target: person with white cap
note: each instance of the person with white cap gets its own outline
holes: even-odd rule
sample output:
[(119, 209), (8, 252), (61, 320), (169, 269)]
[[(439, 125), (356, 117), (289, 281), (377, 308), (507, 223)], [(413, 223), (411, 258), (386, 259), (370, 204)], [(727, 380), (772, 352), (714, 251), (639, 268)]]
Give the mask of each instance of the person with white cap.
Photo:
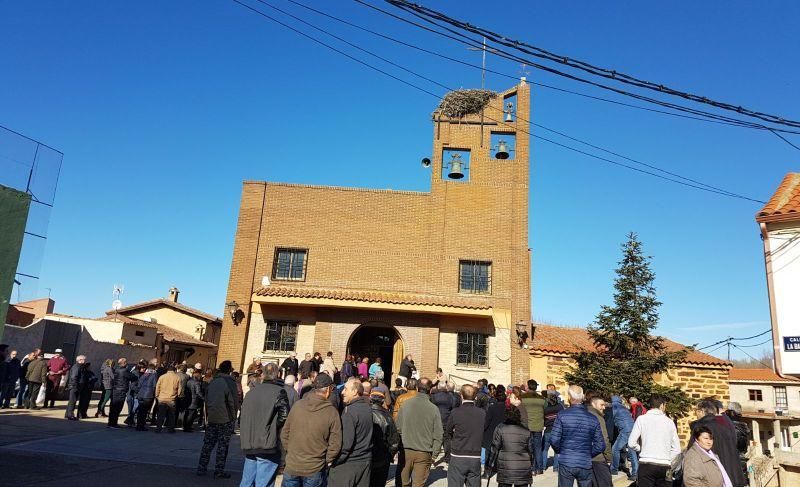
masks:
[(70, 365), (64, 357), (62, 349), (58, 348), (54, 352), (54, 356), (49, 359), (48, 364), (48, 378), (45, 402), (45, 407), (54, 407), (55, 400), (58, 394), (62, 379), (70, 368)]
[(289, 356), (283, 361), (280, 367), (282, 373), (282, 377), (286, 378), (289, 375), (297, 377), (299, 366), (299, 361), (298, 363), (296, 352), (292, 351)]

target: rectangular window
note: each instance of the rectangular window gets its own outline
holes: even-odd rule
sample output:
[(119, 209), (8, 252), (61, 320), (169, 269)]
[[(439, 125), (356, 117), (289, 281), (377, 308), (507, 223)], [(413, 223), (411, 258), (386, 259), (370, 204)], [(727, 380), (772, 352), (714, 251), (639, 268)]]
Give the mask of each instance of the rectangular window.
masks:
[(267, 322), (264, 344), (264, 351), (295, 351), (298, 323), (293, 321), (273, 321), (271, 320)]
[(457, 339), (457, 365), (486, 367), (488, 364), (487, 359), (488, 345), (487, 347), (488, 335), (480, 333), (459, 332)]
[(775, 409), (788, 410), (788, 403), (786, 387), (784, 386), (774, 386), (775, 400)]
[(307, 249), (281, 248), (277, 248), (275, 252), (275, 257), (273, 267), (273, 279), (280, 280), (284, 280), (305, 281)]
[(461, 260), (459, 263), (459, 292), (465, 293), (482, 294), (491, 294), (491, 262), (483, 261)]
[(763, 397), (762, 392), (760, 389), (750, 389), (748, 390), (749, 400), (752, 401), (763, 401)]
[(146, 332), (138, 330), (136, 331), (135, 332), (135, 336), (140, 337), (144, 337)]

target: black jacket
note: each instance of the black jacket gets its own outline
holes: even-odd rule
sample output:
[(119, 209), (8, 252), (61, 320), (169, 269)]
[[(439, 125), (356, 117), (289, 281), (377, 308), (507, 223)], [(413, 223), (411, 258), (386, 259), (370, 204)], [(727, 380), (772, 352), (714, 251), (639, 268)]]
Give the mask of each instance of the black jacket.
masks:
[(552, 395), (548, 395), (546, 401), (544, 412), (544, 419), (545, 431), (551, 430), (556, 419), (558, 412), (564, 409), (563, 403), (559, 400), (557, 396)]
[(531, 483), (531, 471), (532, 457), (529, 444), (530, 434), (528, 429), (520, 425), (503, 423), (494, 430), (493, 439), (487, 462), (488, 467), (497, 472), (497, 484), (527, 485)]
[(737, 448), (737, 442), (736, 429), (731, 420), (726, 416), (717, 416), (709, 414), (690, 424), (692, 430), (699, 426), (706, 426), (711, 430), (714, 440), (712, 450), (719, 458), (729, 477), (734, 487), (741, 487), (746, 485), (746, 480), (739, 463), (739, 456)]
[(9, 383), (13, 385), (20, 377), (22, 368), (20, 360), (16, 357), (6, 362), (6, 367), (5, 380), (0, 377), (0, 382), (4, 382)]
[(459, 456), (475, 456), (480, 457), (484, 426), (486, 413), (472, 402), (464, 402), (462, 405), (452, 411), (444, 429), (444, 436), (450, 439), (450, 450), (452, 455)]
[(485, 411), (487, 410), (489, 406), (495, 402), (487, 393), (481, 391), (477, 393), (475, 400), (475, 405), (481, 409)]
[(302, 377), (307, 379), (312, 371), (314, 370), (314, 360), (303, 360), (299, 365), (299, 372)]
[(127, 369), (127, 367), (122, 367), (118, 365), (114, 367), (114, 377), (112, 381), (112, 399), (118, 401), (125, 400), (128, 393), (131, 382), (135, 382), (138, 378)]
[(412, 374), (416, 369), (414, 362), (407, 359), (402, 360), (398, 375), (407, 378), (411, 378)]
[(340, 464), (350, 461), (372, 460), (372, 450), (373, 422), (371, 409), (365, 397), (361, 397), (346, 405), (341, 416), (342, 432), (342, 448), (334, 464)]
[(491, 446), (493, 440), (495, 428), (503, 422), (505, 418), (505, 402), (497, 402), (489, 407), (486, 413), (483, 430), (482, 447), (488, 450)]
[(240, 440), (242, 449), (245, 455), (267, 455), (280, 453), (280, 432), (288, 416), (289, 408), (286, 393), (282, 386), (274, 383), (257, 383), (246, 395), (241, 407), (241, 415)]
[(372, 440), (373, 444), (372, 457), (372, 464), (384, 466), (390, 464), (392, 458), (398, 449), (400, 437), (395, 424), (389, 412), (379, 404), (371, 404), (372, 421), (373, 427)]
[(431, 402), (435, 404), (439, 410), (443, 426), (445, 425), (452, 411), (455, 406), (452, 395), (446, 391), (438, 391), (430, 395)]
[(298, 359), (292, 359), (291, 357), (287, 357), (281, 364), (280, 368), (284, 370), (284, 377), (287, 375), (292, 375), (296, 377), (298, 372), (299, 364)]
[(186, 395), (190, 402), (188, 406), (189, 409), (199, 409), (202, 407), (204, 399), (204, 394), (202, 384), (202, 379), (191, 378), (187, 381), (186, 388)]

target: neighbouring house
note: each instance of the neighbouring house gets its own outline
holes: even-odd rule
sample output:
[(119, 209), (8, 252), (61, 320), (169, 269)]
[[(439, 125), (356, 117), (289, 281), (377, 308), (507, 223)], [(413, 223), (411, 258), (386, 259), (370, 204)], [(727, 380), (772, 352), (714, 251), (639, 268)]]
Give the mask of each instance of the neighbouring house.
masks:
[(449, 93), (432, 118), (432, 155), (422, 160), (422, 171), (431, 171), (429, 192), (303, 185), (258, 181), (244, 181), (226, 302), (235, 309), (225, 316), (219, 355), (230, 359), (240, 372), (253, 358), (278, 362), (288, 355), (331, 351), (338, 366), (348, 353), (368, 356), (371, 362), (380, 357), (388, 379), (397, 374), (402, 357), (411, 354), (421, 375), (432, 376), (439, 366), (461, 383), (484, 377), (497, 384), (527, 380), (527, 353), (517, 345), (517, 334), (530, 328), (530, 250), (528, 244), (529, 149), (530, 87), (524, 81), (501, 94), (468, 89)]
[(216, 366), (217, 356), (217, 348), (221, 335), (222, 319), (216, 316), (185, 305), (178, 301), (180, 291), (174, 287), (169, 290), (167, 298), (156, 299), (135, 304), (106, 312), (108, 317), (119, 316), (143, 321), (156, 325), (163, 342), (161, 357), (162, 361), (179, 363), (185, 360), (191, 363), (200, 362), (206, 367)]
[(65, 356), (72, 364), (77, 355), (86, 355), (96, 369), (104, 359), (125, 357), (130, 361), (157, 359), (161, 362), (179, 362), (186, 361), (191, 364), (200, 363), (206, 368), (215, 367), (217, 358), (216, 351), (220, 335), (221, 319), (177, 302), (179, 290), (172, 288), (167, 299), (158, 299), (110, 311), (105, 316), (98, 318), (77, 317), (53, 312), (54, 304), (52, 300), (38, 300), (32, 303), (18, 303), (12, 306), (13, 311), (8, 314), (16, 322), (6, 324), (4, 342), (23, 355), (35, 348), (41, 348), (46, 355), (58, 348), (62, 349)]
[(774, 348), (775, 363), (778, 374), (800, 376), (800, 173), (789, 173), (785, 177), (772, 197), (755, 217), (760, 227), (763, 244)]
[[(569, 385), (564, 378), (565, 373), (576, 364), (571, 355), (582, 350), (593, 350), (595, 346), (585, 328), (544, 325), (537, 324), (529, 346), (530, 360), (530, 376), (542, 384), (553, 383), (563, 395)], [(684, 361), (673, 366), (667, 372), (654, 377), (657, 383), (668, 386), (678, 386), (694, 399), (699, 399), (712, 396), (726, 403), (729, 397), (728, 374), (732, 366), (730, 362), (690, 349)], [(679, 434), (684, 440), (689, 436), (689, 422), (695, 419), (691, 412), (689, 416), (678, 421)], [(665, 347), (672, 352), (687, 348), (683, 345), (665, 338)]]
[(777, 450), (800, 452), (800, 379), (780, 376), (771, 369), (765, 368), (754, 369), (732, 368), (729, 375), (730, 400), (739, 403), (743, 410), (743, 417), (750, 421), (754, 441), (760, 446), (760, 451), (775, 454)]

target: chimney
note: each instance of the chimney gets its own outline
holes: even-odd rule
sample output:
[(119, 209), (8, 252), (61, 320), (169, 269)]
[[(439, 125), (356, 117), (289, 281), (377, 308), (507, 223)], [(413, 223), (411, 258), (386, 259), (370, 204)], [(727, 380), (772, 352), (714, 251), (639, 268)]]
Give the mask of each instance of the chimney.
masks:
[(169, 290), (169, 294), (168, 298), (170, 302), (177, 303), (178, 301), (178, 296), (180, 292), (178, 288), (172, 286)]

